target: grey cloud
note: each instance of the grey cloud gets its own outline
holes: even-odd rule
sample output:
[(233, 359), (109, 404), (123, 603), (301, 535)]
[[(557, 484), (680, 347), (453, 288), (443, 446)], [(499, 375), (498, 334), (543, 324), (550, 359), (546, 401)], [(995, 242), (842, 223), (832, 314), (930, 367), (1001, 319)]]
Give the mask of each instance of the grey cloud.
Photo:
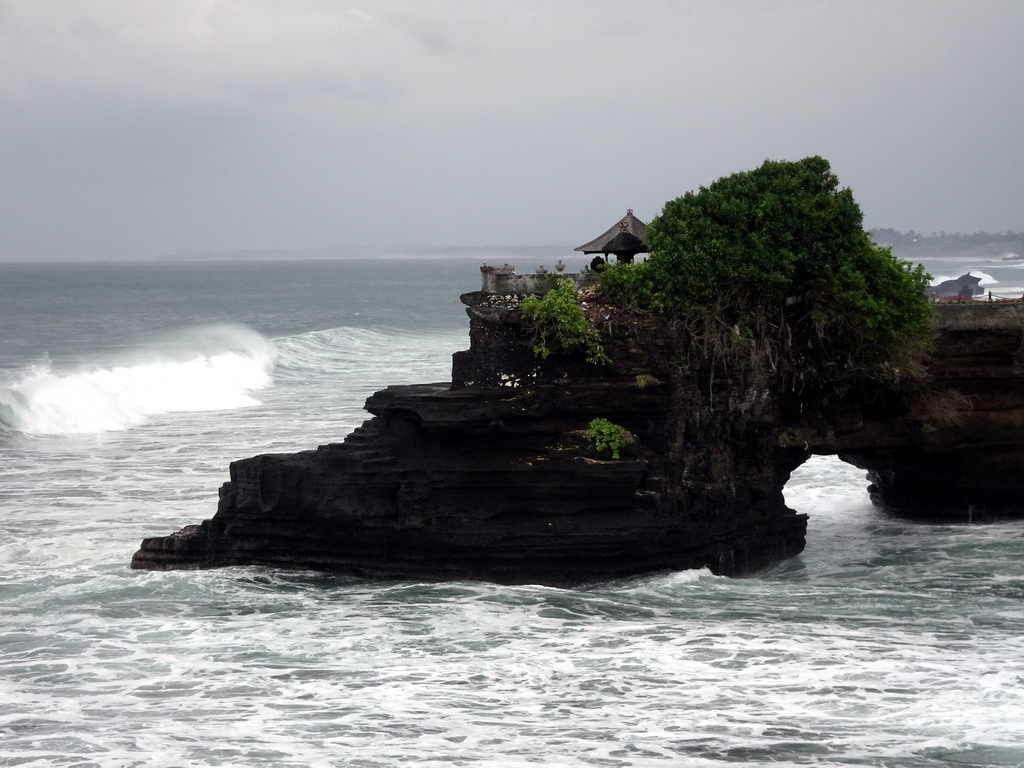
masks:
[(1024, 69), (1024, 6), (1013, 0), (968, 5), (956, 2), (661, 2), (519, 2), (509, 5), (393, 0), (362, 6), (316, 0), (290, 2), (189, 0), (168, 4), (55, 0), (0, 4), (0, 204), (15, 213), (0, 231), (0, 258), (124, 258), (190, 251), (330, 246), (338, 243), (451, 245), (577, 241), (630, 207), (649, 219), (667, 199), (764, 160), (823, 154), (862, 204), (869, 226), (955, 231), (1022, 229), (1024, 154), (1018, 146), (1024, 96), (1016, 80)]

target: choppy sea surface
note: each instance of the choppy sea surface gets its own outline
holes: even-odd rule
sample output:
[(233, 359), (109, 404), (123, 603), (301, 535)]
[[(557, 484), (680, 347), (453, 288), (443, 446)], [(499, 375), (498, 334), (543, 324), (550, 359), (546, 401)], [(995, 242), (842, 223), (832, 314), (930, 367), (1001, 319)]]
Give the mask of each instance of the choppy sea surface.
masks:
[[(195, 572), (133, 572), (128, 561), (141, 540), (212, 516), (229, 461), (259, 453), (299, 450), (340, 439), (368, 416), (360, 408), (367, 395), (384, 385), (448, 380), (451, 353), (468, 345), (468, 325), (457, 294), (479, 288), (479, 261), (441, 257), (415, 260), (55, 265), (0, 264), (0, 765), (7, 766), (709, 766), (1024, 766), (1024, 523), (926, 525), (895, 519), (869, 505), (862, 472), (831, 458), (812, 458), (786, 488), (787, 503), (811, 516), (805, 553), (748, 579), (726, 579), (701, 571), (659, 574), (570, 590), (477, 583), (376, 583), (326, 574), (243, 568)], [(961, 264), (926, 264), (935, 276), (952, 277), (974, 267), (1002, 291), (1020, 291), (1024, 272), (1001, 263)]]

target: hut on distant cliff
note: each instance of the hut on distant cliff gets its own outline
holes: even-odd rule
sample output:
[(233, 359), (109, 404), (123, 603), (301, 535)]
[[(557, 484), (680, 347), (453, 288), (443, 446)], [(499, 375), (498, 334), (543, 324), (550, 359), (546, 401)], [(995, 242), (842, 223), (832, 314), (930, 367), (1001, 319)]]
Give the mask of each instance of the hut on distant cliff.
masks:
[(591, 241), (574, 249), (585, 254), (601, 254), (606, 258), (610, 255), (615, 255), (618, 262), (632, 263), (635, 256), (640, 253), (648, 253), (649, 249), (646, 238), (646, 224), (634, 216), (632, 209), (628, 209), (626, 215), (603, 234)]

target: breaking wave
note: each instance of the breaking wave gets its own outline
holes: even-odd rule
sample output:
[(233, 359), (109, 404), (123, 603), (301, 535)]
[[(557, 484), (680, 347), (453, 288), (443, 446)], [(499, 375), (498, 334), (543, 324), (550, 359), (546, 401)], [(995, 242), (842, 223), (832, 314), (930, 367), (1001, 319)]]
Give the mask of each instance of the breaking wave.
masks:
[(89, 433), (124, 430), (137, 426), (158, 415), (176, 412), (234, 409), (258, 404), (252, 393), (269, 386), (276, 356), (273, 344), (258, 333), (242, 326), (221, 325), (182, 329), (155, 341), (144, 351), (116, 364), (59, 372), (49, 363), (34, 365), (16, 375), (14, 380), (0, 389), (0, 422), (15, 431), (43, 435)]

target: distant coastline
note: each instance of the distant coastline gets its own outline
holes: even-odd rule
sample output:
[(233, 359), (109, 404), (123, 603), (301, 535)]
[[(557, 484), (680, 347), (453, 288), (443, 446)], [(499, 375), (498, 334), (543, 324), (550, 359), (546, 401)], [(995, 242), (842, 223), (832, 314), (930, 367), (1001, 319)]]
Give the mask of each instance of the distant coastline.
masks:
[(550, 260), (553, 264), (556, 259), (572, 255), (573, 246), (569, 244), (547, 244), (543, 245), (423, 247), (395, 247), (276, 249), (254, 249), (181, 253), (161, 256), (155, 260), (165, 262), (218, 261), (242, 261), (323, 260), (435, 258), (439, 257), (477, 259), (494, 261), (500, 259)]
[(1003, 234), (979, 232), (972, 234), (948, 234), (943, 232), (927, 235), (911, 230), (905, 233), (890, 229), (876, 229), (868, 231), (878, 245), (892, 248), (893, 253), (900, 258), (914, 262), (930, 259), (956, 256), (971, 259), (983, 259), (997, 261), (1024, 261), (1024, 232), (1007, 232)]
[[(224, 251), (207, 251), (170, 254), (157, 257), (160, 262), (329, 260), (435, 258), (442, 257), (475, 259), (485, 262), (520, 260), (526, 263), (553, 263), (558, 259), (573, 255), (573, 244), (558, 244), (426, 247), (392, 246), (313, 248), (244, 249)], [(868, 231), (878, 245), (891, 248), (898, 257), (917, 263), (922, 260), (952, 256), (1010, 261), (1024, 261), (1024, 232), (958, 234), (934, 233), (927, 235), (913, 231), (901, 232), (891, 229), (876, 229)]]

